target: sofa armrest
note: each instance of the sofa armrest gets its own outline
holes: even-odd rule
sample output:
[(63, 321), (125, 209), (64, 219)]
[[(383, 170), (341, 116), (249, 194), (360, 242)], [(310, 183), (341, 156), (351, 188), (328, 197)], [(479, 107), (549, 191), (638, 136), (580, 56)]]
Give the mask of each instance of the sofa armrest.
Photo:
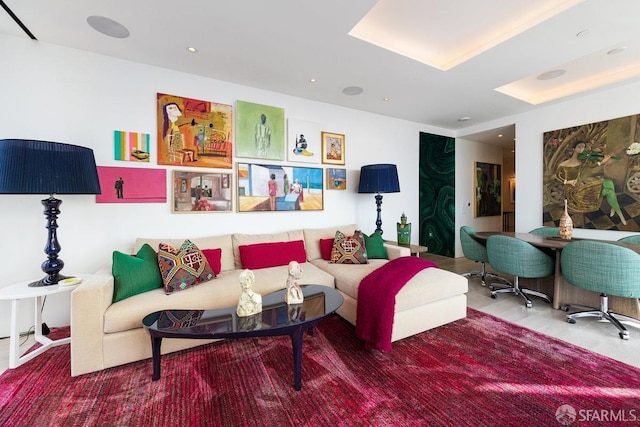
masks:
[(73, 376), (104, 369), (103, 341), (104, 335), (104, 317), (106, 311), (112, 302), (114, 287), (114, 281), (110, 267), (99, 270), (94, 274), (84, 279), (82, 283), (71, 293), (71, 375)]
[(384, 246), (387, 252), (389, 259), (393, 259), (405, 256), (411, 256), (411, 250), (407, 247), (399, 246), (395, 244), (384, 243)]

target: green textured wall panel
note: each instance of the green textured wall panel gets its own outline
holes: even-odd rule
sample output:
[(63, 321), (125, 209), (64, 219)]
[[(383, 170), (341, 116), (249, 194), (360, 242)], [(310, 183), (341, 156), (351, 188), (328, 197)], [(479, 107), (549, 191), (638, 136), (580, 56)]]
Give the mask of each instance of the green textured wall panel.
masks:
[(419, 237), (420, 245), (428, 246), (430, 253), (451, 257), (454, 257), (455, 249), (455, 139), (438, 135), (424, 133), (420, 132), (419, 184)]

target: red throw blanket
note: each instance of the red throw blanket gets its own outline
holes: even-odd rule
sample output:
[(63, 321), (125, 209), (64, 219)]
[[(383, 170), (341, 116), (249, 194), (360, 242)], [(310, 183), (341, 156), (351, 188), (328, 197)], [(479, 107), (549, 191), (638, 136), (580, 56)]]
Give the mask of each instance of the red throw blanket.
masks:
[(404, 285), (420, 271), (429, 267), (438, 267), (435, 263), (416, 257), (401, 257), (392, 260), (363, 278), (360, 283), (358, 290), (357, 315), (355, 332), (358, 337), (365, 341), (366, 349), (377, 349), (385, 351), (391, 351), (391, 341), (395, 307), (395, 299), (396, 295)]

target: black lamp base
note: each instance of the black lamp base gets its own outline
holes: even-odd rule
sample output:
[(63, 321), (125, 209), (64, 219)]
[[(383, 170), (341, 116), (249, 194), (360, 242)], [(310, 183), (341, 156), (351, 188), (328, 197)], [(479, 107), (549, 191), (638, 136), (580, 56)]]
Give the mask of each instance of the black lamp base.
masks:
[(58, 282), (71, 277), (70, 276), (66, 276), (59, 274), (55, 274), (53, 275), (49, 275), (37, 281), (28, 284), (28, 287), (38, 287), (49, 286), (58, 284)]
[(60, 212), (59, 208), (61, 200), (54, 198), (52, 194), (50, 197), (41, 201), (42, 204), (45, 208), (44, 213), (47, 220), (47, 226), (48, 234), (47, 243), (44, 250), (47, 255), (47, 259), (41, 265), (42, 270), (46, 275), (43, 279), (29, 284), (28, 287), (37, 287), (54, 285), (68, 277), (58, 274), (64, 266), (64, 262), (58, 258), (58, 254), (61, 248), (57, 238), (57, 219)]
[(381, 215), (382, 195), (378, 192), (375, 197), (377, 209), (376, 230), (374, 231), (382, 235), (383, 231), (381, 227), (382, 223)]

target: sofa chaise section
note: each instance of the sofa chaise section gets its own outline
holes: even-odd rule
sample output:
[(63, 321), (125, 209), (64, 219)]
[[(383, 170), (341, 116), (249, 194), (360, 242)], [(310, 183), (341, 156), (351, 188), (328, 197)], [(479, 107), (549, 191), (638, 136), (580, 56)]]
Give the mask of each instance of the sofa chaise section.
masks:
[[(395, 312), (392, 333), (392, 342), (451, 322), (466, 317), (468, 280), (461, 275), (437, 268), (427, 268), (412, 278), (396, 295)], [(369, 264), (355, 265), (332, 264), (322, 258), (319, 246), (319, 240), (330, 238), (335, 235), (336, 228), (326, 228), (322, 229), (304, 229), (308, 261), (334, 276), (336, 289), (344, 296), (344, 302), (337, 312), (341, 317), (355, 325), (356, 321), (358, 289), (361, 279), (388, 261), (381, 259), (369, 259)], [(410, 256), (410, 248), (384, 243), (390, 260), (403, 256)], [(354, 224), (339, 230), (351, 236), (358, 227)]]

